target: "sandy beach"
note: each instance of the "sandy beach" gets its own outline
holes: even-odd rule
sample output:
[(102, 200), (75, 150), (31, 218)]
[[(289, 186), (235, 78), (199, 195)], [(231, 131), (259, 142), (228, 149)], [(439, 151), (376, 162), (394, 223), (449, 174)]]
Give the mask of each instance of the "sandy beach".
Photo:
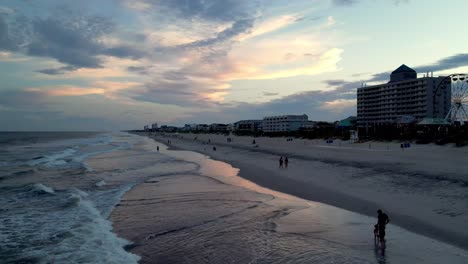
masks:
[[(329, 194), (339, 201), (344, 200), (350, 206), (356, 206), (356, 199), (304, 183), (305, 188), (299, 188), (296, 183), (286, 184), (281, 174), (248, 162), (249, 171), (230, 164), (193, 151), (187, 151), (180, 148), (207, 148), (203, 143), (190, 143), (170, 137), (164, 139), (171, 141), (170, 147), (147, 138), (136, 147), (142, 160), (131, 159), (131, 164), (148, 164), (149, 160), (158, 161), (151, 166), (152, 176), (148, 176), (125, 194), (110, 215), (114, 233), (132, 243), (125, 248), (142, 259), (138, 263), (467, 263), (468, 253), (465, 249), (418, 234), (394, 224), (388, 226), (387, 248), (383, 250), (374, 244), (372, 228), (376, 221), (375, 215), (369, 216), (288, 194), (303, 190), (305, 196), (310, 192), (317, 197), (328, 198)], [(102, 155), (90, 161), (95, 167), (99, 165), (116, 168), (115, 164), (126, 165), (126, 152), (118, 155)], [(231, 158), (233, 153), (253, 162), (260, 157), (250, 156), (234, 148), (229, 150), (218, 146), (217, 152)], [(279, 192), (257, 184), (260, 180), (278, 185)], [(300, 164), (296, 160), (292, 160), (290, 169)], [(393, 222), (397, 216), (388, 210)], [(275, 159), (271, 170), (277, 170)], [(256, 151), (255, 155), (269, 156)]]
[[(181, 134), (177, 135), (158, 135), (153, 137), (157, 140), (166, 144), (170, 141), (169, 147), (195, 151), (206, 154), (215, 159), (225, 161), (240, 169), (240, 176), (265, 187), (312, 201), (320, 202), (373, 217), (378, 207), (389, 213), (393, 224), (414, 232), (467, 249), (468, 245), (468, 231), (464, 227), (468, 220), (468, 198), (467, 194), (468, 148), (456, 148), (449, 146), (421, 145), (412, 145), (410, 149), (401, 150), (399, 143), (383, 143), (375, 142), (360, 144), (352, 144), (336, 141), (330, 145), (318, 140), (298, 140), (288, 141), (284, 138), (255, 138), (255, 145), (252, 137), (231, 137), (233, 142), (229, 143), (224, 135)], [(278, 169), (278, 160), (280, 156), (288, 156), (290, 161), (289, 169)]]

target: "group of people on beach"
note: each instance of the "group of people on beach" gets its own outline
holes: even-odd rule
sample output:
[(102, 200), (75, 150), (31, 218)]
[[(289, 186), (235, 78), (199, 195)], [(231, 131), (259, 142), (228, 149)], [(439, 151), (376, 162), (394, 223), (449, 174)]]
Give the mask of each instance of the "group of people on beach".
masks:
[(287, 168), (288, 166), (288, 161), (289, 163), (288, 157), (284, 157), (284, 159), (283, 159), (282, 155), (279, 160), (279, 168), (283, 168), (283, 164), (284, 164), (284, 168)]

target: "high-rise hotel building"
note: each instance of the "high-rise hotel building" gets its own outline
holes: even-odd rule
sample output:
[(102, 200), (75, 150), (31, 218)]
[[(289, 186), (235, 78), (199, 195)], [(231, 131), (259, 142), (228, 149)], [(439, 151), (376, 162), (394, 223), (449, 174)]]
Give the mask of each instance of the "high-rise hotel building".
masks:
[(402, 65), (391, 73), (390, 80), (388, 83), (362, 87), (357, 89), (357, 125), (360, 127), (368, 127), (395, 124), (400, 117), (412, 116), (417, 122), (427, 117), (431, 118), (438, 117), (444, 117), (448, 112), (450, 108), (450, 89), (438, 89), (437, 96), (442, 100), (433, 101), (437, 87), (444, 77), (429, 77), (429, 75), (418, 79), (416, 71), (404, 65)]

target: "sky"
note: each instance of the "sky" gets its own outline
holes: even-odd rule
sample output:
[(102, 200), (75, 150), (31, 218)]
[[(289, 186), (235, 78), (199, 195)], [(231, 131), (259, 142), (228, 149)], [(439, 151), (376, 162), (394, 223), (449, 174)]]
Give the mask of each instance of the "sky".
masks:
[(284, 114), (307, 114), (310, 120), (333, 121), (356, 115), (356, 89), (364, 83), (373, 84), (387, 82), (390, 72), (403, 64), (413, 67), (421, 76), (432, 70), (435, 76), (468, 72), (468, 36), (464, 30), (468, 0), (441, 1), (437, 0), (130, 0), (0, 0), (0, 131), (91, 131), (135, 129), (153, 123), (182, 126), (187, 123), (231, 123), (243, 119), (260, 119), (265, 116)]

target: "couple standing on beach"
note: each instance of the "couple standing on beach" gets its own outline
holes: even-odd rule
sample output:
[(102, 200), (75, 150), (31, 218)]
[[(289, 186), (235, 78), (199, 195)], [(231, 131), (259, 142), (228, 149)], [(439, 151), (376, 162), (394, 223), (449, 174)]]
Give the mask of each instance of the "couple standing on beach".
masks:
[(288, 166), (288, 159), (286, 156), (283, 161), (283, 157), (280, 157), (279, 162), (279, 168), (283, 168), (283, 164), (284, 162), (284, 167), (287, 168)]

